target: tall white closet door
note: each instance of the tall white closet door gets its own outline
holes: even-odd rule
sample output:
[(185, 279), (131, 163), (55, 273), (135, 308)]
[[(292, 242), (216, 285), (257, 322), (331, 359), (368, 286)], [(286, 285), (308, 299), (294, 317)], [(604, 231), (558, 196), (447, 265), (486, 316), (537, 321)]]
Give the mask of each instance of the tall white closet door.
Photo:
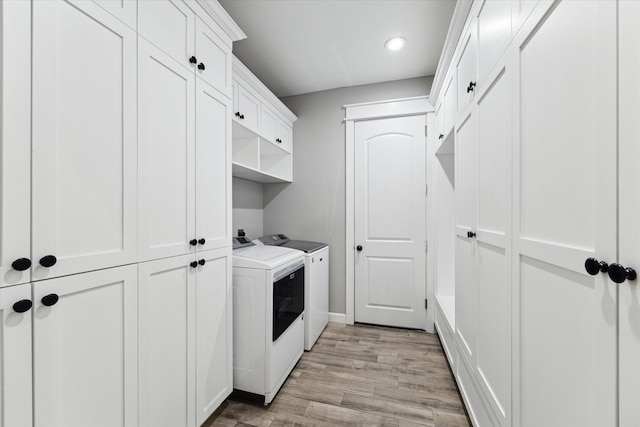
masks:
[(477, 160), (478, 164), (477, 246), (477, 336), (476, 357), (478, 380), (495, 416), (503, 427), (511, 426), (511, 309), (510, 248), (511, 225), (510, 218), (512, 181), (511, 172), (511, 83), (510, 68), (503, 63), (487, 76), (485, 91), (477, 94), (478, 138)]
[(231, 112), (230, 100), (198, 78), (196, 84), (196, 146), (195, 150), (196, 180), (196, 203), (195, 207), (196, 233), (200, 249), (212, 249), (231, 245), (231, 209), (227, 208), (231, 206)]
[(192, 267), (193, 255), (186, 255), (138, 264), (139, 286), (139, 391), (140, 412), (139, 425), (143, 427), (195, 427), (195, 296), (196, 264)]
[(475, 112), (471, 113), (457, 126), (455, 154), (456, 220), (455, 285), (455, 323), (462, 348), (471, 363), (474, 364), (476, 347), (478, 302), (476, 244), (477, 200), (477, 116)]
[[(619, 133), (619, 257), (618, 262), (623, 266), (640, 270), (640, 172), (637, 165), (640, 161), (640, 122), (637, 115), (640, 110), (640, 37), (640, 3), (623, 1), (619, 5), (619, 63)], [(637, 401), (640, 394), (640, 318), (640, 291), (637, 281), (626, 281), (619, 285), (619, 413), (620, 427), (632, 427), (638, 425), (640, 418), (640, 406)]]
[(33, 1), (33, 44), (32, 188), (32, 259), (35, 266), (31, 271), (34, 280), (136, 262), (136, 33), (92, 1)]
[(30, 99), (31, 81), (31, 2), (6, 1), (0, 3), (0, 50), (2, 69), (0, 92), (1, 113), (0, 142), (0, 286), (27, 283), (31, 280), (31, 186), (31, 105)]
[(75, 426), (134, 427), (138, 425), (137, 390), (137, 298), (136, 267), (132, 265), (43, 281), (33, 285), (34, 307), (33, 343), (34, 401), (34, 427), (71, 427)]
[(32, 426), (32, 311), (28, 305), (31, 300), (31, 284), (27, 283), (22, 285), (0, 288), (0, 427)]
[(520, 364), (514, 390), (521, 392), (514, 400), (520, 409), (512, 424), (528, 426), (595, 426), (616, 425), (617, 376), (616, 329), (617, 286), (602, 272), (592, 276), (585, 271), (585, 260), (590, 256), (609, 263), (616, 259), (616, 139), (617, 135), (616, 70), (616, 3), (604, 1), (583, 2), (562, 1), (553, 3), (539, 3), (514, 42), (514, 75), (519, 77), (519, 90), (515, 97), (514, 111), (520, 120), (514, 162), (516, 182), (515, 219), (513, 290), (519, 293), (519, 304), (515, 304), (518, 336), (514, 342), (516, 350), (513, 361)]
[(212, 251), (208, 251), (198, 254), (198, 261), (204, 260), (204, 264), (198, 266), (195, 288), (196, 312), (196, 410), (197, 414), (196, 425), (201, 425), (217, 408), (232, 391), (233, 387), (233, 354), (232, 331), (232, 290), (231, 283), (232, 273), (230, 249), (220, 249)]
[(196, 246), (190, 243), (195, 237), (195, 140), (194, 136), (195, 120), (195, 74), (143, 39), (139, 37), (139, 95), (138, 99), (139, 127), (138, 149), (140, 157), (138, 198), (139, 208), (139, 243), (140, 259), (147, 260), (184, 254), (194, 251)]

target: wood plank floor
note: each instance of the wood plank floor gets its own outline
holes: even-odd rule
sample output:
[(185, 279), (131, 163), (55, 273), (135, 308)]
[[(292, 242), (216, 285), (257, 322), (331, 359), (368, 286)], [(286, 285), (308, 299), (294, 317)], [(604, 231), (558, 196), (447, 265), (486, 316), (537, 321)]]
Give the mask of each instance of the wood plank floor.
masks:
[(445, 427), (466, 427), (470, 425), (464, 411), (458, 391), (450, 373), (443, 350), (436, 335), (416, 331), (370, 326), (329, 323), (310, 353), (306, 351), (270, 406), (228, 399), (203, 426), (390, 426), (407, 427), (422, 426)]

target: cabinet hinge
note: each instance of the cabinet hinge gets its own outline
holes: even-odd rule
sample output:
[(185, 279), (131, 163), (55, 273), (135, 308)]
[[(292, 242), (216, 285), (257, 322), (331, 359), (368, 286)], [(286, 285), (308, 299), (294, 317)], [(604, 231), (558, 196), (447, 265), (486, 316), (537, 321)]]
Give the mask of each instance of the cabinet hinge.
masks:
[(428, 299), (425, 299), (425, 309), (428, 309)]
[(428, 127), (429, 126), (425, 125), (425, 137), (428, 136)]

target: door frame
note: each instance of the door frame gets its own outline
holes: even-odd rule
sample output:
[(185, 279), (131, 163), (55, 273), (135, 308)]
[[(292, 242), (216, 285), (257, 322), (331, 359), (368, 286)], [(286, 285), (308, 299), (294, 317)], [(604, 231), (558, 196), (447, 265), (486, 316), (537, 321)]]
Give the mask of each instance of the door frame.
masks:
[[(429, 96), (414, 97), (344, 105), (345, 115), (344, 121), (346, 130), (345, 147), (345, 172), (346, 184), (345, 199), (346, 221), (345, 255), (346, 319), (346, 324), (354, 324), (355, 304), (355, 211), (354, 207), (355, 185), (355, 123), (359, 121), (420, 115), (434, 112), (434, 108), (429, 100)], [(434, 284), (429, 270), (432, 265), (432, 251), (428, 251), (426, 261), (427, 269), (426, 292), (427, 298), (432, 299), (433, 295)], [(433, 320), (434, 306), (427, 309), (425, 331), (434, 332)], [(431, 147), (432, 132), (428, 132), (426, 148), (426, 163)], [(426, 232), (428, 236), (430, 232), (428, 224), (430, 200), (427, 198), (427, 214), (425, 219), (427, 223)], [(431, 113), (427, 117), (428, 128), (433, 128), (433, 120)], [(426, 175), (426, 182), (429, 182), (430, 169), (427, 163)]]

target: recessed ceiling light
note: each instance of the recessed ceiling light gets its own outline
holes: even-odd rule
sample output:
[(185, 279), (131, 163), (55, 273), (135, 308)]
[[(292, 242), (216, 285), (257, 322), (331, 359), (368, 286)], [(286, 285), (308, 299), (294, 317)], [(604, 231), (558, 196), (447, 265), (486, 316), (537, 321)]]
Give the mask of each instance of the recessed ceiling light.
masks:
[(405, 44), (407, 40), (401, 37), (395, 37), (386, 41), (385, 46), (385, 48), (389, 50), (394, 51), (401, 49)]

